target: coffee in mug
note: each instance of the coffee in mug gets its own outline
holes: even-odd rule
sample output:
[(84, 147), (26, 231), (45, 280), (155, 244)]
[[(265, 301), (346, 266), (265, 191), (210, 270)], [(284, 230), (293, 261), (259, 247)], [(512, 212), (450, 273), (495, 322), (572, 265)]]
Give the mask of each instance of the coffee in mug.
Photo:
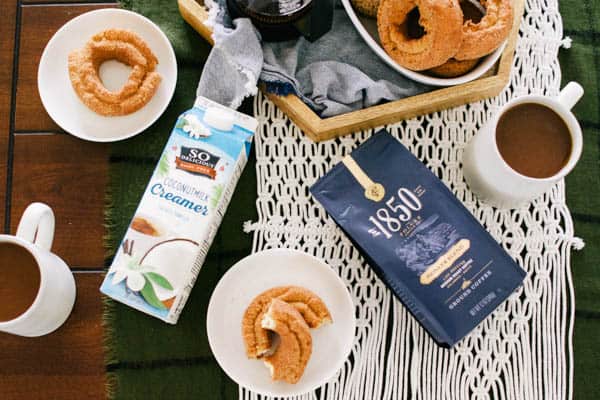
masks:
[(31, 307), (38, 293), (41, 284), (39, 268), (35, 259), (31, 253), (26, 249), (16, 244), (7, 242), (0, 245), (0, 264), (2, 268), (0, 272), (0, 322), (8, 321), (16, 318), (21, 315)]
[(581, 154), (583, 141), (581, 129), (571, 109), (583, 95), (583, 88), (575, 82), (570, 82), (555, 98), (537, 95), (521, 96), (510, 101), (500, 109), (498, 113), (487, 122), (471, 140), (466, 147), (463, 154), (463, 174), (469, 187), (479, 199), (491, 205), (502, 208), (515, 208), (525, 204), (547, 191), (574, 168)]
[(535, 178), (549, 178), (559, 172), (567, 163), (573, 147), (569, 129), (563, 119), (550, 108), (544, 105), (536, 103), (523, 103), (507, 110), (499, 119), (496, 129), (496, 142), (501, 156), (508, 165), (522, 175)]
[(53, 242), (55, 222), (53, 211), (46, 204), (34, 203), (27, 207), (20, 221), (15, 235), (0, 235), (0, 331), (22, 336), (31, 337), (45, 335), (55, 330), (63, 324), (70, 314), (75, 301), (76, 289), (73, 275), (64, 261), (50, 251)]

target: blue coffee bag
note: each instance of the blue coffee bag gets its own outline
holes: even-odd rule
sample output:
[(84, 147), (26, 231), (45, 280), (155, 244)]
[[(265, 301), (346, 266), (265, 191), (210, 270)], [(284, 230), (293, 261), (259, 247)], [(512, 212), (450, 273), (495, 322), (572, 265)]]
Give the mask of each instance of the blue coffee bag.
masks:
[(443, 183), (399, 142), (385, 131), (380, 131), (360, 146), (312, 186), (310, 191), (351, 240), (379, 276), (439, 344), (450, 347), (463, 338), (504, 301), (522, 282), (526, 274), (488, 233)]

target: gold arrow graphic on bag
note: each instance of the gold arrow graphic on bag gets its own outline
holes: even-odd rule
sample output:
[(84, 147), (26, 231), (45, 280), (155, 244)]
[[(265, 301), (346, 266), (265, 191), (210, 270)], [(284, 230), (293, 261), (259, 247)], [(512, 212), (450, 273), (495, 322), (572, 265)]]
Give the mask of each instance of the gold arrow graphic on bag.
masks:
[(343, 163), (362, 187), (364, 188), (365, 192), (365, 197), (370, 200), (377, 202), (381, 201), (385, 195), (385, 189), (382, 185), (371, 180), (351, 156), (347, 154), (342, 161)]

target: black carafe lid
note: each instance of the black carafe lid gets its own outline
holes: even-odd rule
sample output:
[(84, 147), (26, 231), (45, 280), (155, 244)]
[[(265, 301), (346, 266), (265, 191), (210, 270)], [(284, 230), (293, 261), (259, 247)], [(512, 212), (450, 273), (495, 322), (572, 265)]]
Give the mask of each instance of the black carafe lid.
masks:
[[(244, 17), (250, 18), (262, 36), (263, 40), (272, 41), (288, 40), (303, 35), (309, 40), (315, 40), (330, 29), (331, 25), (333, 9), (333, 0), (227, 0), (228, 9), (233, 18)], [(324, 13), (323, 7), (327, 8)]]
[(278, 25), (296, 21), (304, 15), (310, 10), (312, 1), (310, 0), (234, 0), (233, 2), (242, 13), (247, 15), (257, 21), (267, 24), (273, 24)]

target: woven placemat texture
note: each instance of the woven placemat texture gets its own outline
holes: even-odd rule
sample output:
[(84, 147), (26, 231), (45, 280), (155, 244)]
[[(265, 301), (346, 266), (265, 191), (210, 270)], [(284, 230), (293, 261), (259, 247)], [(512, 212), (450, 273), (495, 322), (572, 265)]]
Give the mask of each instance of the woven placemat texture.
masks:
[[(109, 397), (115, 399), (237, 399), (239, 389), (218, 367), (209, 349), (206, 336), (205, 319), (208, 300), (218, 280), (228, 268), (251, 251), (252, 237), (242, 232), (243, 221), (257, 219), (255, 207), (256, 176), (252, 157), (240, 181), (225, 218), (179, 323), (174, 327), (107, 299), (104, 312), (106, 360)], [(567, 199), (575, 224), (575, 233), (588, 243), (584, 250), (572, 253), (572, 265), (576, 294), (575, 353), (575, 399), (593, 398), (600, 390), (600, 381), (596, 377), (597, 365), (600, 358), (600, 344), (597, 339), (600, 328), (600, 148), (600, 100), (597, 93), (600, 83), (600, 3), (593, 0), (560, 0), (565, 36), (572, 37), (572, 48), (561, 51), (560, 58), (564, 83), (575, 79), (584, 85), (586, 94), (575, 110), (584, 130), (584, 152), (580, 163), (567, 180)], [(157, 23), (171, 40), (177, 56), (179, 74), (175, 96), (166, 113), (148, 130), (135, 138), (113, 145), (111, 161), (111, 180), (106, 211), (108, 228), (107, 246), (109, 262), (131, 218), (177, 116), (193, 104), (196, 87), (209, 47), (179, 16), (176, 1), (146, 0), (129, 0), (120, 2), (122, 7), (141, 13)]]

